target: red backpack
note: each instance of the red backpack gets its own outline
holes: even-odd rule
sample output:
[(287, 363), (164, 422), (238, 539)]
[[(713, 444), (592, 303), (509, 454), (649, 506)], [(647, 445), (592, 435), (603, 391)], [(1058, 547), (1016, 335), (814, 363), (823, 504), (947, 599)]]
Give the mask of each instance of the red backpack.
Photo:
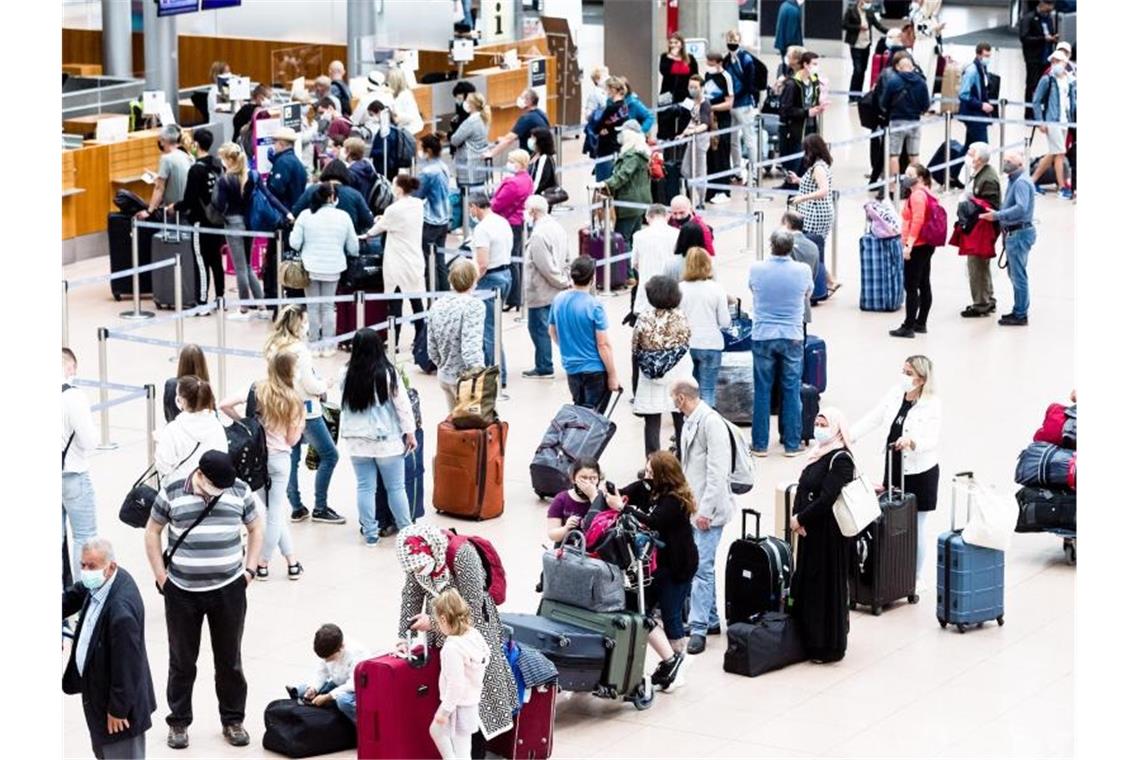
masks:
[(946, 211), (933, 193), (927, 192), (927, 206), (926, 213), (919, 237), (925, 244), (937, 247), (944, 246), (947, 241), (948, 224)]
[(500, 557), (494, 547), (487, 539), (475, 535), (463, 536), (458, 534), (452, 529), (447, 537), (448, 543), (446, 554), (446, 562), (449, 569), (454, 574), (454, 559), (457, 552), (466, 544), (472, 545), (479, 556), (483, 566), (485, 581), (485, 589), (489, 594), (496, 605), (504, 604), (506, 597), (506, 581), (505, 572)]

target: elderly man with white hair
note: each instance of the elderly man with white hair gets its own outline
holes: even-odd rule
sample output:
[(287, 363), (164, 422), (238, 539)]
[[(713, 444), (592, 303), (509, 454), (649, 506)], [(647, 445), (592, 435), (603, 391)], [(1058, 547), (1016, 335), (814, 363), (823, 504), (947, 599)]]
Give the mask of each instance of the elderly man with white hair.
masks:
[(569, 258), (569, 242), (563, 227), (549, 215), (549, 204), (542, 195), (530, 195), (525, 202), (524, 215), (533, 225), (524, 253), (525, 278), (528, 330), (535, 349), (535, 363), (533, 368), (522, 373), (525, 378), (551, 378), (554, 374), (552, 342), (549, 332), (551, 305), (556, 295), (572, 286), (568, 277)]
[(63, 591), (62, 612), (64, 618), (80, 613), (73, 646), (63, 676), (63, 691), (68, 694), (82, 694), (82, 703), (95, 758), (145, 758), (145, 738), (156, 704), (145, 643), (145, 619), (144, 606), (137, 586), (129, 573), (118, 566), (110, 541), (93, 536), (82, 544), (79, 582)]
[(1037, 240), (1034, 219), (1036, 190), (1026, 170), (1024, 154), (1019, 150), (1005, 155), (1001, 169), (1009, 178), (1002, 208), (998, 211), (991, 211), (980, 215), (980, 219), (999, 222), (1004, 240), (1004, 250), (1008, 260), (1008, 271), (1013, 290), (1014, 302), (1012, 311), (999, 319), (998, 324), (1004, 326), (1027, 326), (1030, 298), (1027, 268), (1029, 252)]
[[(979, 220), (970, 233), (960, 233), (958, 245), (960, 254), (966, 257), (972, 303), (961, 312), (961, 316), (968, 318), (988, 316), (996, 310), (991, 274), (991, 260), (996, 254), (994, 243), (998, 237), (994, 222)], [(990, 164), (991, 150), (986, 142), (974, 142), (968, 148), (965, 166), (969, 172), (970, 194), (975, 200), (986, 203), (984, 210), (1001, 208), (1001, 185), (996, 169)]]

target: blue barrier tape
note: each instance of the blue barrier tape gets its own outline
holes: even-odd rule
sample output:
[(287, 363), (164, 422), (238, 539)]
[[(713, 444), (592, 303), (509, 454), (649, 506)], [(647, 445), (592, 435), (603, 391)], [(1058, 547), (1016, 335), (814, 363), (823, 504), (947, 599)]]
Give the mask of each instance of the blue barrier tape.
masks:
[(144, 265), (138, 267), (102, 275), (95, 275), (66, 281), (68, 289), (85, 285), (97, 283), (131, 276), (136, 273), (141, 273), (167, 267), (175, 266), (175, 259), (168, 259), (166, 260)]
[(108, 401), (94, 404), (90, 406), (90, 412), (96, 412), (101, 411), (125, 403), (129, 402), (146, 395), (147, 390), (144, 388), (114, 399), (109, 399)]
[(172, 232), (179, 232), (220, 235), (230, 237), (240, 237), (272, 239), (276, 237), (276, 232), (266, 232), (239, 230), (230, 230), (222, 228), (198, 226), (179, 224), (167, 224), (151, 222), (136, 221), (135, 226), (142, 228), (147, 228)]
[(103, 388), (127, 392), (145, 391), (146, 387), (132, 385), (108, 382), (104, 383), (96, 379), (74, 378), (69, 383), (77, 387), (96, 388)]

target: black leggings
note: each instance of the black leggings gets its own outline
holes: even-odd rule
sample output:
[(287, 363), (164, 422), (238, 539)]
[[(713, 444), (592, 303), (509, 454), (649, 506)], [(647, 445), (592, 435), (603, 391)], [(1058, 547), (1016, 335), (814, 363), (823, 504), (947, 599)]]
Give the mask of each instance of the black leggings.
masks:
[[(390, 314), (399, 320), (403, 312), (403, 299), (394, 299), (390, 301)], [(413, 314), (421, 314), (424, 310), (424, 305), (422, 300), (418, 298), (407, 299), (410, 303)], [(425, 320), (421, 319), (413, 322), (415, 334), (417, 337), (425, 327)], [(394, 348), (399, 345), (399, 341), (402, 325), (398, 320), (395, 327)], [(400, 287), (396, 287), (394, 292), (398, 293), (402, 292)]]
[(207, 292), (207, 298), (209, 281), (213, 280), (215, 298), (223, 298), (225, 290), (225, 276), (223, 263), (222, 248), (225, 241), (224, 236), (211, 234), (200, 234), (199, 239), (199, 249), (206, 273), (206, 286), (202, 290)]
[(932, 256), (934, 252), (934, 246), (926, 245), (915, 245), (912, 249), (910, 259), (904, 262), (904, 276), (906, 293), (905, 324), (910, 327), (921, 326), (925, 327), (932, 303), (932, 298), (930, 278)]
[[(652, 453), (661, 449), (660, 442), (660, 437), (662, 413), (642, 415), (645, 422), (644, 435), (645, 453), (647, 457)], [(679, 436), (684, 420), (683, 415), (679, 412), (671, 412), (675, 433)]]

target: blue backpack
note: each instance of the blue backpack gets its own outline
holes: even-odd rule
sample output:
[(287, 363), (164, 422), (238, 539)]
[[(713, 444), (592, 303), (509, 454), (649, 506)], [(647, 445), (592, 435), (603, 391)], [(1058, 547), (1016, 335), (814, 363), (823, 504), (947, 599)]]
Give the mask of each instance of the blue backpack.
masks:
[(252, 171), (249, 181), (254, 183), (252, 188), (246, 225), (249, 230), (260, 232), (273, 232), (283, 226), (284, 218), (280, 211), (275, 207), (269, 197), (269, 191), (261, 177)]

